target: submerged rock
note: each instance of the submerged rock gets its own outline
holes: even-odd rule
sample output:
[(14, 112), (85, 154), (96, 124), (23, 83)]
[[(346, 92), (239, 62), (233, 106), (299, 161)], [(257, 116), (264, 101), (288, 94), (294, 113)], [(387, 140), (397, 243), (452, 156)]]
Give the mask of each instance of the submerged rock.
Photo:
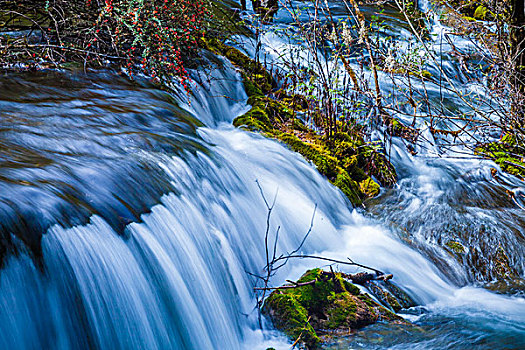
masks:
[[(290, 284), (287, 288), (274, 290), (266, 300), (263, 309), (263, 313), (268, 316), (276, 328), (282, 331), (294, 341), (301, 343), (309, 349), (315, 349), (331, 336), (338, 336), (347, 335), (355, 330), (380, 321), (384, 322), (407, 323), (405, 320), (387, 308), (374, 301), (368, 294), (362, 293), (358, 287), (343, 278), (344, 274), (326, 272), (318, 268), (308, 271), (296, 282), (296, 286)], [(396, 300), (396, 310), (409, 306), (404, 300), (402, 306), (391, 293), (390, 300)]]
[(370, 281), (366, 286), (369, 292), (379, 301), (385, 306), (396, 312), (400, 311), (402, 309), (407, 309), (411, 307), (417, 306), (417, 304), (409, 295), (396, 285), (389, 281)]

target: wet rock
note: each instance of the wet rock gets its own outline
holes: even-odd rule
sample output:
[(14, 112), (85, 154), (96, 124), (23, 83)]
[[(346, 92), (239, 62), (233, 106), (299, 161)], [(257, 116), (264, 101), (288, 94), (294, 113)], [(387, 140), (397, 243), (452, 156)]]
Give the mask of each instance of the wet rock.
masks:
[(301, 284), (310, 283), (295, 288), (277, 289), (267, 298), (263, 307), (263, 313), (268, 316), (276, 328), (282, 331), (294, 341), (298, 340), (309, 349), (317, 349), (328, 337), (347, 335), (355, 330), (379, 321), (400, 323), (407, 324), (405, 320), (388, 309), (376, 302), (367, 294), (361, 293), (360, 289), (342, 277), (341, 273), (332, 274), (319, 269), (314, 269), (306, 272), (296, 283)]
[(366, 286), (369, 292), (378, 300), (384, 305), (390, 308), (394, 311), (397, 312), (403, 309), (407, 309), (418, 305), (409, 295), (396, 285), (389, 281), (370, 281)]
[(476, 154), (480, 155), (486, 158), (491, 159), (500, 166), (502, 170), (519, 178), (525, 179), (525, 140), (522, 139), (510, 134), (506, 134), (499, 141), (490, 143), (480, 144), (475, 150)]

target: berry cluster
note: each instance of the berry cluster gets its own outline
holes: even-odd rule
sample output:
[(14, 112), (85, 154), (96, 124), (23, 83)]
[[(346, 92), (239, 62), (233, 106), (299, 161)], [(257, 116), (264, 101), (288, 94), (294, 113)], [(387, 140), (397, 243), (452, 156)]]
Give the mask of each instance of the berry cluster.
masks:
[(105, 32), (106, 36), (110, 38), (112, 45), (116, 46), (119, 52), (124, 54), (127, 61), (126, 65), (130, 76), (140, 71), (158, 80), (178, 78), (188, 91), (188, 76), (184, 62), (196, 52), (198, 39), (204, 35), (206, 24), (210, 16), (204, 1), (200, 0), (106, 0), (95, 24), (95, 32), (94, 41)]

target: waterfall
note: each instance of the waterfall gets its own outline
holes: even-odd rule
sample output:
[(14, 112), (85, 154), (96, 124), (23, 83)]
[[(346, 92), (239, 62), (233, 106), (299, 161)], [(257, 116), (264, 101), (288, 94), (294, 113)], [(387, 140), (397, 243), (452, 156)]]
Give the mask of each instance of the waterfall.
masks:
[[(42, 238), (44, 272), (39, 271), (25, 254), (10, 257), (0, 275), (0, 344), (2, 348), (38, 349), (43, 348), (138, 348), (209, 349), (216, 348), (239, 349), (266, 344), (287, 348), (286, 342), (269, 331), (261, 333), (258, 327), (252, 290), (253, 280), (247, 272), (259, 273), (264, 265), (263, 243), (267, 211), (255, 180), (259, 182), (267, 197), (276, 196), (276, 206), (271, 218), (271, 233), (281, 226), (278, 250), (284, 252), (297, 246), (308, 229), (313, 210), (317, 206), (312, 233), (304, 247), (304, 252), (321, 254), (340, 259), (349, 258), (394, 273), (396, 281), (424, 306), (441, 313), (457, 312), (466, 307), (502, 315), (523, 323), (523, 300), (493, 295), (480, 289), (454, 287), (443, 273), (422, 255), (402, 242), (387, 227), (353, 210), (344, 196), (303, 159), (278, 143), (258, 135), (237, 130), (226, 123), (211, 123), (211, 127), (202, 126), (196, 131), (208, 151), (189, 150), (175, 156), (156, 151), (144, 151), (140, 157), (162, 169), (157, 175), (166, 177), (161, 181), (171, 183), (170, 191), (139, 221), (127, 225), (123, 234), (118, 234), (111, 225), (98, 215), (92, 215), (88, 223), (67, 228), (55, 223)], [(241, 112), (243, 102), (232, 103), (230, 98), (206, 105), (207, 94), (197, 93), (187, 108), (199, 108), (206, 117), (217, 115), (223, 121), (227, 104), (232, 114)], [(286, 279), (299, 277), (306, 268), (316, 266), (313, 261), (295, 261), (284, 267), (271, 283), (278, 284)], [(230, 68), (224, 71), (232, 85), (227, 86), (228, 91), (211, 91), (221, 96), (238, 90), (234, 100), (245, 100), (238, 75)]]
[[(247, 109), (241, 77), (226, 61), (211, 73), (212, 83), (200, 71), (191, 72), (198, 83), (191, 98), (182, 91), (174, 92), (177, 104), (189, 113), (173, 112), (166, 94), (157, 93), (146, 84), (137, 93), (125, 83), (108, 77), (50, 76), (31, 88), (23, 103), (0, 94), (1, 111), (16, 110), (15, 129), (21, 136), (13, 140), (37, 147), (47, 140), (41, 151), (53, 150), (55, 168), (36, 167), (30, 178), (43, 174), (57, 180), (44, 182), (33, 204), (36, 218), (49, 223), (42, 238), (42, 267), (38, 266), (18, 237), (12, 238), (19, 251), (9, 256), (0, 272), (0, 349), (241, 349), (290, 348), (289, 342), (268, 324), (259, 329), (250, 273), (260, 273), (265, 264), (264, 241), (267, 211), (256, 180), (268, 198), (277, 198), (271, 218), (271, 238), (280, 226), (277, 250), (284, 253), (298, 246), (308, 229), (316, 205), (312, 232), (301, 251), (343, 260), (349, 258), (394, 274), (394, 281), (405, 289), (421, 306), (402, 315), (426, 327), (431, 336), (419, 333), (397, 334), (398, 348), (428, 348), (453, 347), (518, 348), (525, 345), (525, 298), (497, 295), (469, 283), (468, 274), (448, 256), (440, 255), (446, 264), (427, 256), (432, 244), (415, 247), (402, 239), (391, 221), (400, 214), (409, 219), (422, 217), (421, 208), (430, 214), (436, 202), (442, 203), (448, 186), (456, 190), (453, 200), (460, 198), (465, 187), (484, 198), (483, 185), (479, 180), (492, 164), (458, 161), (425, 162), (410, 156), (399, 141), (393, 141), (393, 160), (402, 175), (397, 194), (387, 197), (370, 211), (383, 211), (388, 221), (352, 208), (342, 193), (317, 172), (314, 166), (276, 141), (231, 127), (232, 119)], [(61, 202), (55, 198), (59, 181), (86, 195), (66, 198), (71, 205), (90, 209), (86, 219), (61, 222)], [(289, 262), (272, 280), (273, 286), (298, 277), (308, 268), (320, 265), (316, 261), (298, 260)], [(16, 205), (27, 202), (22, 189), (2, 184)], [(32, 121), (39, 116), (55, 116), (57, 123), (51, 122), (36, 135)], [(345, 348), (371, 347), (365, 335)], [(68, 152), (88, 163), (77, 164), (59, 157)], [(122, 228), (110, 221), (113, 216), (127, 216)], [(99, 126), (109, 124), (111, 136), (106, 142)], [(461, 181), (461, 176), (474, 169), (477, 175)], [(66, 119), (68, 128), (58, 130), (55, 124)], [(387, 209), (390, 203), (407, 207), (403, 210)], [(423, 236), (428, 221), (417, 222)], [(357, 270), (342, 266), (335, 267), (351, 274)], [(2, 209), (0, 220), (7, 220), (8, 213)], [(479, 217), (491, 215), (492, 211), (478, 212)], [(383, 348), (396, 347), (385, 340)]]

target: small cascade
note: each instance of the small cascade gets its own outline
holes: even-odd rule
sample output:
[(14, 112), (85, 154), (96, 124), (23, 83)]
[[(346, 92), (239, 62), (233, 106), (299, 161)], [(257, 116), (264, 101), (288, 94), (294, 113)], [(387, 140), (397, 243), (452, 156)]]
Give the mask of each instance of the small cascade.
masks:
[[(279, 227), (278, 251), (284, 253), (298, 247), (307, 231), (315, 208), (313, 228), (301, 251), (342, 260), (349, 258), (394, 274), (394, 280), (420, 305), (401, 314), (418, 327), (393, 329), (381, 324), (371, 326), (351, 337), (329, 345), (332, 349), (363, 348), (525, 348), (525, 299), (518, 296), (497, 295), (475, 284), (492, 276), (468, 269), (439, 246), (440, 241), (463, 239), (466, 247), (504, 246), (513, 266), (523, 275), (523, 217), (511, 204), (498, 198), (518, 181), (506, 175), (498, 185), (489, 178), (492, 162), (435, 157), (436, 148), (417, 158), (408, 153), (401, 140), (393, 139), (391, 157), (400, 175), (399, 185), (368, 204), (369, 212), (353, 209), (342, 193), (317, 172), (314, 166), (276, 141), (231, 127), (231, 119), (246, 110), (246, 95), (239, 75), (228, 62), (219, 59), (212, 70), (190, 72), (195, 83), (192, 97), (175, 87), (172, 95), (158, 91), (146, 83), (132, 84), (110, 75), (72, 75), (48, 72), (44, 77), (17, 76), (15, 93), (0, 92), (1, 140), (1, 159), (16, 159), (0, 170), (0, 221), (10, 248), (0, 272), (0, 349), (241, 349), (290, 348), (290, 342), (266, 323), (259, 329), (251, 274), (260, 273), (265, 264), (264, 237), (268, 212), (261, 194), (277, 200), (268, 228), (273, 240)], [(318, 261), (295, 259), (278, 271), (271, 284), (278, 285), (302, 275), (306, 269), (320, 266)], [(4, 223), (14, 221), (34, 223), (35, 242)], [(267, 36), (264, 45), (267, 49), (279, 39)], [(358, 271), (344, 266), (334, 266), (350, 274)], [(29, 148), (35, 153), (19, 161)], [(448, 227), (452, 217), (457, 232)], [(473, 230), (480, 238), (474, 241)]]

